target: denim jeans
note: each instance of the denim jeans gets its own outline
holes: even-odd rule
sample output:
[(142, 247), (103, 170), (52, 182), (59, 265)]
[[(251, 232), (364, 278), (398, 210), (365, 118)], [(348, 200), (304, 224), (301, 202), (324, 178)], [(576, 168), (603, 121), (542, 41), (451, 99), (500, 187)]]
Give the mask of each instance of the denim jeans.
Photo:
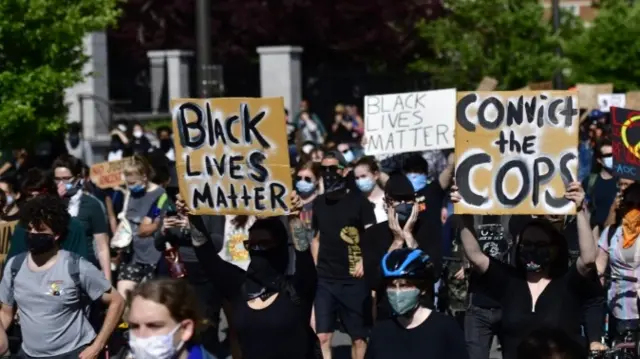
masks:
[(470, 305), (466, 313), (464, 321), (464, 327), (465, 339), (470, 359), (489, 359), (494, 335), (497, 335), (499, 331), (502, 317), (502, 312), (501, 308), (483, 308), (472, 305)]

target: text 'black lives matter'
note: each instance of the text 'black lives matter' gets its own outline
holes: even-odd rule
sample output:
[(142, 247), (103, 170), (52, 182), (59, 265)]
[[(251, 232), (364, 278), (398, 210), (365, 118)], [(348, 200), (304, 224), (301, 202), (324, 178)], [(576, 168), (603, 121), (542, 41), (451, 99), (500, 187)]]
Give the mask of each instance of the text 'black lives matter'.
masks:
[[(520, 96), (506, 104), (499, 98), (492, 96), (481, 101), (477, 108), (477, 125), (466, 115), (470, 106), (477, 105), (479, 97), (476, 93), (470, 93), (457, 102), (457, 124), (468, 132), (475, 133), (478, 125), (488, 131), (499, 131), (494, 145), (498, 148), (501, 155), (513, 158), (502, 164), (498, 171), (492, 170), (495, 174), (492, 183), (493, 190), (500, 205), (509, 208), (517, 207), (531, 195), (532, 206), (537, 207), (540, 202), (540, 187), (550, 182), (558, 171), (565, 184), (573, 181), (569, 162), (578, 158), (575, 153), (567, 151), (559, 155), (559, 161), (554, 161), (548, 154), (536, 153), (535, 148), (536, 135), (528, 135), (518, 138), (512, 128), (528, 124), (540, 128), (547, 126), (559, 128), (571, 128), (578, 109), (573, 102), (573, 96), (564, 96), (552, 99), (543, 94), (531, 97)], [(470, 206), (480, 207), (487, 203), (489, 198), (473, 191), (471, 184), (471, 172), (479, 165), (492, 165), (493, 159), (488, 153), (480, 152), (464, 157), (456, 169), (456, 181), (461, 195)], [(520, 186), (511, 199), (505, 192), (503, 184), (508, 173), (513, 170), (517, 171), (521, 177)], [(562, 208), (570, 202), (563, 197), (553, 197), (547, 189), (545, 193), (545, 203), (554, 208)], [(533, 168), (527, 168), (533, 158)]]
[[(202, 205), (220, 210), (225, 209), (254, 208), (258, 210), (274, 210), (279, 209), (288, 210), (285, 199), (287, 187), (282, 183), (271, 180), (269, 169), (264, 164), (266, 157), (265, 150), (273, 147), (261, 133), (258, 126), (266, 115), (266, 111), (261, 111), (252, 116), (248, 105), (244, 103), (240, 105), (239, 115), (235, 114), (222, 118), (217, 118), (212, 115), (211, 104), (207, 102), (204, 109), (196, 104), (188, 102), (178, 106), (177, 124), (180, 142), (183, 147), (195, 150), (206, 147), (215, 148), (219, 146), (230, 148), (258, 145), (264, 150), (253, 150), (246, 155), (232, 155), (225, 153), (220, 156), (209, 154), (203, 155), (200, 163), (195, 163), (191, 154), (186, 153), (186, 178), (201, 177), (216, 179), (216, 185), (208, 181), (192, 189), (192, 208), (197, 209)], [(234, 135), (233, 129), (240, 126), (239, 136)], [(222, 179), (226, 179), (229, 184), (224, 186)]]

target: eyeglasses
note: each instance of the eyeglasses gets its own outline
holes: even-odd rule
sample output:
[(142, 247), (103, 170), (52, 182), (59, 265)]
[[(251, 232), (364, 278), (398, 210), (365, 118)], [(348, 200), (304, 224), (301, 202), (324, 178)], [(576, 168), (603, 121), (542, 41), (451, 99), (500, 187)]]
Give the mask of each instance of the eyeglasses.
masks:
[(342, 167), (335, 165), (331, 165), (333, 166), (321, 166), (322, 171), (326, 173), (333, 173), (337, 172), (342, 169)]
[(313, 181), (311, 177), (305, 176), (296, 176), (296, 182), (303, 181), (309, 183), (313, 183)]
[(265, 242), (251, 242), (248, 240), (244, 241), (243, 242), (244, 248), (249, 251), (249, 250), (256, 251), (264, 251), (270, 249), (274, 247), (271, 243)]

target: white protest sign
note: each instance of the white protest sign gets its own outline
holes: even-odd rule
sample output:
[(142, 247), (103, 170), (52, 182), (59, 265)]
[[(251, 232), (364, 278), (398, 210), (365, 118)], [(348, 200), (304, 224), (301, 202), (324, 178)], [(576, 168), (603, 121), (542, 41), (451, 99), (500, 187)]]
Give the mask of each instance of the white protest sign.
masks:
[(626, 94), (598, 94), (598, 104), (600, 111), (605, 112), (609, 112), (609, 107), (617, 107), (624, 108), (626, 104)]
[(365, 151), (367, 155), (375, 155), (446, 149), (454, 147), (454, 133), (456, 110), (456, 89), (451, 89), (431, 91), (365, 96), (364, 103), (365, 125), (365, 136), (366, 140)]

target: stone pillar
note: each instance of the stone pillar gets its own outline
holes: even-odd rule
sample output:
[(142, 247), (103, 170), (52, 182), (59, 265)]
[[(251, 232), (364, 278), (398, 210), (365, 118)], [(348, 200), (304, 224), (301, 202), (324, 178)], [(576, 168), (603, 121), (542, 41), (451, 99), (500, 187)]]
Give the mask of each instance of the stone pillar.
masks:
[(285, 108), (287, 108), (293, 117), (298, 111), (302, 96), (301, 54), (303, 51), (303, 47), (285, 46), (267, 46), (263, 47), (258, 47), (257, 51), (260, 56), (260, 71), (261, 97), (284, 97)]
[(158, 113), (162, 106), (167, 106), (163, 103), (162, 98), (166, 81), (166, 62), (165, 51), (148, 51), (147, 55), (150, 65), (150, 70), (151, 110), (154, 113)]
[[(147, 56), (150, 62), (151, 86), (151, 96), (152, 112), (157, 113), (168, 109), (169, 101), (173, 98), (190, 97), (190, 75), (189, 71), (190, 65), (190, 59), (194, 53), (190, 51), (176, 50), (158, 50), (156, 51), (148, 51)], [(165, 88), (167, 89), (166, 94), (166, 104), (162, 98), (165, 94)]]
[(65, 102), (69, 104), (68, 122), (82, 122), (83, 134), (85, 138), (90, 139), (108, 134), (110, 122), (109, 92), (108, 81), (107, 42), (105, 32), (93, 32), (84, 36), (83, 41), (84, 52), (89, 58), (82, 71), (85, 76), (84, 80), (65, 91)]

